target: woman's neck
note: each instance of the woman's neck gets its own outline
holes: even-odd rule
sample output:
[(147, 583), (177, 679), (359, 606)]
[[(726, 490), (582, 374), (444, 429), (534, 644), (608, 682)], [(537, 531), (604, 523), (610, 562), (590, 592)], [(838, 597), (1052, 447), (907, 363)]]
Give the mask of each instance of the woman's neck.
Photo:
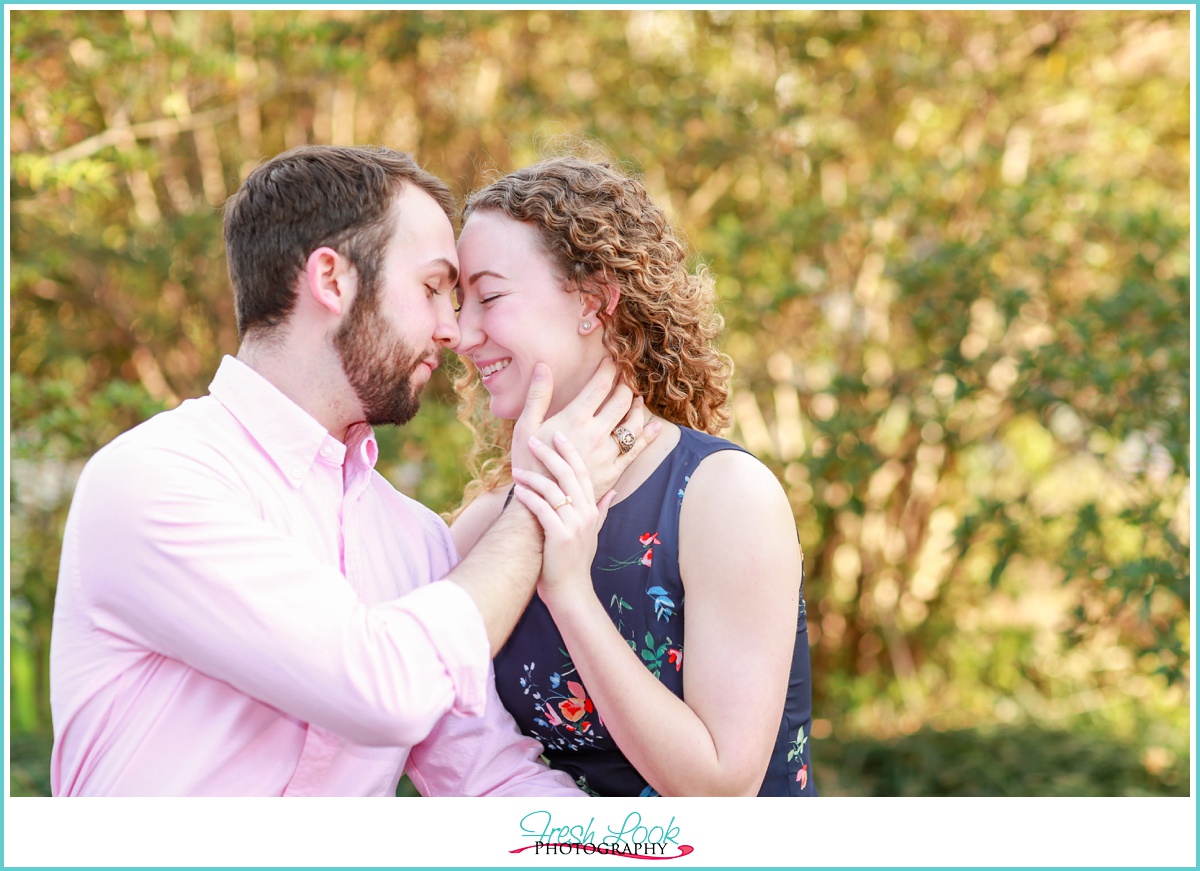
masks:
[(652, 420), (661, 420), (662, 429), (654, 441), (630, 465), (622, 474), (615, 485), (616, 495), (614, 504), (622, 501), (638, 489), (653, 473), (678, 444), (680, 437), (680, 429), (678, 425), (666, 421), (655, 416), (647, 418), (647, 424)]

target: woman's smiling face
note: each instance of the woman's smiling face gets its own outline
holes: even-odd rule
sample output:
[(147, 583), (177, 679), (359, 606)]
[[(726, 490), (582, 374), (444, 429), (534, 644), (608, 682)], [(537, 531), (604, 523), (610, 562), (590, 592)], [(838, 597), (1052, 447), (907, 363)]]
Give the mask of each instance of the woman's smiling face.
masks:
[(497, 418), (516, 419), (523, 408), (535, 363), (544, 361), (553, 372), (554, 394), (548, 415), (558, 411), (581, 390), (605, 354), (594, 315), (587, 335), (581, 333), (581, 325), (589, 319), (585, 307), (586, 295), (565, 288), (565, 283), (543, 247), (536, 228), (495, 211), (473, 211), (459, 235), (458, 250), (460, 272), (458, 325), (461, 337), (454, 350), (474, 364), (491, 397), (490, 410)]

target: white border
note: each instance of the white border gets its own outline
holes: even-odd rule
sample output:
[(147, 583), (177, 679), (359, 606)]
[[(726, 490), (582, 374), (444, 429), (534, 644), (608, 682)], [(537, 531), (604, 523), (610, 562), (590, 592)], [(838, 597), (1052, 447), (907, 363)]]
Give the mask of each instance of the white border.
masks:
[(223, 866), (358, 867), (376, 866), (603, 867), (645, 868), (645, 861), (594, 855), (548, 857), (508, 853), (533, 842), (521, 837), (520, 820), (527, 812), (550, 810), (556, 824), (591, 824), (599, 839), (607, 828), (620, 830), (628, 813), (640, 813), (646, 825), (664, 826), (673, 817), (680, 843), (694, 847), (690, 855), (652, 868), (831, 866), (986, 866), (1195, 867), (1195, 802), (1189, 798), (1089, 799), (829, 799), (817, 802), (762, 799), (553, 800), (499, 799), (321, 799), (284, 802), (271, 799), (89, 799), (67, 802), (54, 799), (12, 799), (5, 810), (5, 866)]
[[(1089, 799), (829, 799), (817, 802), (704, 799), (545, 801), (526, 799), (445, 799), (378, 802), (361, 799), (327, 799), (287, 802), (259, 799), (94, 799), (66, 802), (50, 799), (12, 798), (5, 764), (4, 865), (36, 867), (256, 866), (331, 867), (411, 865), (521, 867), (641, 867), (638, 860), (596, 856), (538, 857), (507, 852), (523, 845), (518, 820), (532, 810), (549, 809), (564, 823), (595, 821), (594, 829), (618, 825), (633, 811), (652, 821), (674, 817), (680, 839), (696, 851), (666, 867), (756, 866), (989, 866), (1196, 867), (1196, 675), (1191, 678), (1192, 748), (1189, 798)], [(853, 8), (858, 9), (1153, 9), (1190, 11), (1192, 46), (1196, 45), (1194, 4), (910, 4), (601, 4), (590, 5), (446, 4), (444, 10), (580, 9), (584, 10)], [(177, 9), (185, 4), (14, 4), (5, 6), (6, 85), (11, 79), (8, 11), (15, 9)], [(185, 5), (189, 9), (318, 9), (329, 4), (224, 4)], [(1191, 310), (1192, 459), (1195, 455), (1196, 312)], [(362, 4), (339, 8), (411, 10), (430, 8), (428, 4)], [(6, 337), (11, 325), (8, 292), (11, 269), (6, 250), (4, 317)], [(5, 426), (4, 485), (8, 496), (10, 433)], [(9, 240), (9, 174), (5, 172), (4, 232)], [(5, 596), (5, 663), (9, 646), (9, 601)], [(1191, 117), (1191, 161), (1195, 167), (1195, 105)], [(11, 748), (8, 717), (3, 725), (6, 761)], [(6, 376), (2, 390), (11, 414), (10, 384)], [(5, 668), (3, 708), (7, 709), (9, 674)], [(4, 529), (9, 530), (9, 498), (4, 499)], [(1194, 585), (1198, 557), (1192, 549), (1191, 570)], [(1193, 175), (1190, 206), (1195, 217), (1196, 195)], [(8, 125), (4, 124), (6, 155), (11, 153)], [(6, 119), (11, 111), (9, 88), (5, 88)], [(1191, 650), (1195, 651), (1196, 627), (1191, 621)], [(1190, 290), (1195, 301), (1196, 281), (1193, 267)]]

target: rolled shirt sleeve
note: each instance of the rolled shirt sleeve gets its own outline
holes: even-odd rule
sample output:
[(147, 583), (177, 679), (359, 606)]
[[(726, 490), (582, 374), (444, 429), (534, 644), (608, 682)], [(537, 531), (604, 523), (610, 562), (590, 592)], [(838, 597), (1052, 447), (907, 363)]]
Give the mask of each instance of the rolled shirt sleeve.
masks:
[[(335, 567), (318, 564), (296, 541), (256, 514), (227, 478), (193, 456), (116, 446), (95, 459), (80, 482), (75, 527), (76, 567), (89, 567), (82, 590), (98, 627), (113, 637), (178, 660), (284, 712), (365, 745), (406, 745), (421, 742), (444, 713), (479, 714), (484, 706), (488, 647), (482, 621), (468, 595), (451, 582), (432, 583), (394, 601), (365, 606)], [(106, 494), (103, 505), (93, 494)]]

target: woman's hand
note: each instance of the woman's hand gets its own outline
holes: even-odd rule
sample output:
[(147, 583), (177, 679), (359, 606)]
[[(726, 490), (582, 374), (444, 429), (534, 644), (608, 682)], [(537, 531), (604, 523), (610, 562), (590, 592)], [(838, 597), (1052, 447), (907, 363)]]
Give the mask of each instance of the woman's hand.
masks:
[(586, 464), (569, 440), (559, 432), (553, 436), (553, 449), (535, 437), (528, 440), (531, 453), (553, 477), (514, 467), (515, 497), (534, 514), (545, 532), (542, 573), (538, 586), (539, 595), (549, 604), (551, 600), (579, 596), (594, 597), (590, 573), (597, 546), (597, 536), (616, 493), (611, 489), (597, 502)]
[[(641, 397), (634, 397), (632, 390), (620, 381), (616, 364), (606, 357), (582, 390), (555, 415), (546, 419), (553, 391), (553, 378), (550, 368), (542, 362), (535, 366), (525, 405), (514, 429), (512, 445), (512, 466), (540, 470), (528, 447), (530, 437), (536, 437), (548, 444), (556, 433), (564, 433), (583, 459), (588, 473), (601, 495), (611, 488), (632, 462), (655, 438), (661, 430), (661, 422), (652, 419)], [(619, 450), (613, 431), (619, 426), (627, 428), (635, 438), (632, 449)]]

